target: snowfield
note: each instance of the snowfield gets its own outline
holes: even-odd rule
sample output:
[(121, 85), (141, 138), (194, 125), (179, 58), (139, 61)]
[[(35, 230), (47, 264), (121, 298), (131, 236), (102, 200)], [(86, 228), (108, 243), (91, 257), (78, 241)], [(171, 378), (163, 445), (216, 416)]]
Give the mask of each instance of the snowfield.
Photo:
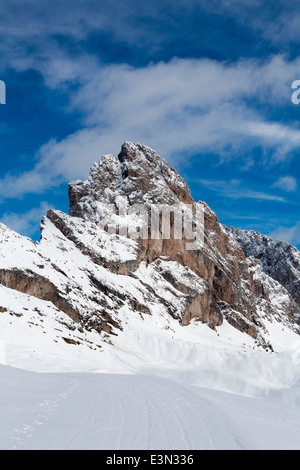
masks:
[[(264, 323), (278, 352), (272, 353), (256, 347), (253, 339), (225, 323), (215, 331), (198, 322), (182, 328), (175, 319), (135, 315), (124, 307), (122, 321), (125, 326), (124, 334), (110, 338), (111, 343), (105, 341), (96, 333), (78, 331), (65, 324), (65, 318), (49, 303), (14, 291), (14, 310), (19, 316), (8, 311), (0, 313), (0, 367), (1, 382), (0, 397), (0, 449), (76, 449), (137, 450), (257, 449), (300, 449), (300, 347), (299, 336), (276, 322)], [(12, 292), (1, 285), (1, 297), (3, 305), (7, 295), (12, 303)]]
[(2, 383), (0, 394), (0, 449), (56, 450), (99, 449), (109, 450), (124, 449), (146, 450), (255, 449), (299, 449), (300, 421), (299, 383), (287, 391), (273, 392), (265, 397), (253, 398), (215, 391), (152, 376), (134, 375), (78, 373), (62, 374), (39, 374), (1, 366), (0, 371)]

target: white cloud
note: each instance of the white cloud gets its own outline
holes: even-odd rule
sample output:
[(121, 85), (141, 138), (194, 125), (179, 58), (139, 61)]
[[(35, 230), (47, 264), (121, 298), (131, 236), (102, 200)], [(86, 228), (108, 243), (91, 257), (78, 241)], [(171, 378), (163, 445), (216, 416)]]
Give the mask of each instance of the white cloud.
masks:
[(226, 15), (233, 17), (242, 25), (252, 30), (257, 36), (270, 42), (277, 46), (280, 46), (299, 41), (300, 37), (299, 23), (300, 19), (299, 8), (299, 4), (293, 0), (276, 0), (276, 2), (267, 2), (263, 0), (204, 0), (203, 3), (206, 8), (210, 8), (210, 11), (214, 12), (218, 11), (223, 17)]
[(39, 69), (49, 87), (64, 89), (71, 80), (80, 86), (70, 96), (70, 108), (78, 110), (83, 114), (83, 129), (59, 142), (52, 140), (43, 146), (38, 153), (36, 166), (29, 172), (18, 175), (7, 175), (0, 183), (0, 197), (29, 192), (39, 192), (60, 182), (87, 175), (90, 164), (106, 153), (117, 153), (124, 141), (140, 142), (152, 147), (174, 164), (182, 154), (186, 158), (194, 152), (213, 152), (225, 159), (243, 155), (259, 145), (270, 154), (274, 162), (288, 158), (300, 144), (300, 130), (295, 126), (269, 121), (261, 111), (251, 106), (251, 99), (261, 102), (261, 110), (264, 103), (272, 102), (278, 107), (290, 103), (290, 85), (300, 67), (300, 58), (290, 63), (283, 56), (276, 56), (262, 63), (254, 60), (242, 60), (235, 64), (227, 64), (205, 59), (174, 59), (169, 62), (162, 62), (137, 69), (124, 64), (102, 66), (93, 58), (85, 55), (75, 60), (68, 57), (52, 55), (47, 61), (36, 62), (34, 66)]
[(276, 240), (285, 241), (291, 244), (296, 245), (300, 244), (300, 222), (297, 222), (294, 226), (290, 227), (280, 227), (275, 230), (269, 234), (270, 237)]
[(288, 192), (292, 192), (297, 190), (297, 181), (294, 177), (290, 176), (283, 176), (285, 177), (280, 177), (273, 185), (273, 187), (276, 187)]
[(223, 180), (206, 180), (202, 179), (198, 182), (205, 187), (210, 189), (227, 198), (234, 199), (250, 199), (281, 202), (287, 202), (284, 198), (271, 194), (246, 188), (240, 185), (240, 181), (236, 180), (231, 180), (230, 182)]
[(1, 217), (0, 222), (6, 225), (11, 228), (18, 233), (26, 235), (32, 235), (35, 233), (42, 218), (50, 207), (47, 202), (42, 202), (39, 207), (33, 208), (27, 212), (20, 214), (21, 213), (7, 212)]

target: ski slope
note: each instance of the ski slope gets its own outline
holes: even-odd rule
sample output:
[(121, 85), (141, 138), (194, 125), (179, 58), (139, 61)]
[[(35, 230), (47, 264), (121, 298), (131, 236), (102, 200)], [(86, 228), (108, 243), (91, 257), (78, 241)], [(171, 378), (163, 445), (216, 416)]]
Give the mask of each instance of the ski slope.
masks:
[(80, 449), (131, 450), (145, 450), (242, 449), (299, 449), (300, 423), (300, 388), (297, 384), (291, 390), (272, 393), (265, 397), (251, 398), (187, 385), (153, 376), (110, 374), (75, 373), (67, 374), (38, 374), (1, 365), (0, 415), (0, 449), (9, 450), (76, 450)]

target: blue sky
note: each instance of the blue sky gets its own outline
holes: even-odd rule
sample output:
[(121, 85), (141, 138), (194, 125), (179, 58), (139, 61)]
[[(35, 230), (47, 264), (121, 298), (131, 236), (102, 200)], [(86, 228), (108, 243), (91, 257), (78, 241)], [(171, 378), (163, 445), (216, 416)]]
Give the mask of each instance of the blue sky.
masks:
[(6, 82), (6, 105), (0, 105), (0, 220), (21, 233), (38, 240), (40, 219), (50, 207), (68, 211), (67, 182), (87, 178), (90, 165), (106, 153), (118, 153), (124, 141), (140, 142), (153, 148), (181, 173), (189, 184), (194, 198), (208, 203), (224, 224), (258, 231), (300, 246), (299, 194), (300, 190), (300, 107), (291, 103), (292, 81), (300, 79), (300, 8), (295, 1), (227, 0), (154, 1), (110, 0), (63, 0), (59, 2), (30, 0), (2, 0), (0, 6), (2, 22), (0, 26), (0, 79)]

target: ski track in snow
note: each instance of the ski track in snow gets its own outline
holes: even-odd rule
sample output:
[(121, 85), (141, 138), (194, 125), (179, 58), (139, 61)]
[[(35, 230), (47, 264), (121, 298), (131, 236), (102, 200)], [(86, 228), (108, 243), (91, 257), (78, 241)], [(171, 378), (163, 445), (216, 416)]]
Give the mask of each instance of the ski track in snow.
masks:
[[(22, 449), (23, 445), (30, 440), (35, 438), (37, 433), (44, 427), (46, 423), (51, 421), (51, 418), (55, 413), (61, 401), (67, 399), (79, 385), (79, 381), (75, 381), (75, 383), (69, 388), (62, 392), (57, 395), (56, 399), (52, 400), (48, 400), (46, 399), (37, 404), (37, 414), (32, 421), (24, 424), (20, 427), (14, 429), (14, 433), (11, 437), (12, 444), (9, 448), (9, 450), (15, 450)], [(32, 412), (35, 414), (35, 411)]]
[(0, 392), (0, 449), (33, 450), (128, 450), (132, 449), (141, 450), (251, 449), (256, 448), (299, 448), (300, 414), (299, 406), (283, 406), (283, 402), (275, 397), (244, 397), (223, 392), (215, 391), (152, 376), (91, 373), (36, 374), (0, 366), (0, 373), (4, 381)]
[[(208, 434), (199, 414), (199, 406), (186, 400), (181, 391), (173, 389), (174, 384), (157, 379), (129, 377), (95, 375), (87, 378), (87, 383), (83, 380), (76, 380), (70, 388), (58, 394), (56, 400), (44, 400), (38, 404), (39, 413), (36, 418), (16, 429), (11, 437), (13, 444), (10, 449), (18, 449), (39, 448), (39, 435), (46, 435), (43, 439), (45, 448), (76, 449), (86, 448), (101, 449), (124, 449), (137, 447), (143, 449), (155, 448), (186, 449), (196, 449), (200, 438), (204, 448), (213, 448), (213, 442)], [(51, 432), (60, 428), (53, 425), (58, 421), (62, 406), (64, 411), (63, 422), (71, 421), (71, 414), (76, 412), (76, 425), (69, 435), (62, 437), (61, 443), (57, 447), (57, 432)], [(194, 420), (195, 414), (199, 416), (196, 426)], [(83, 397), (87, 397), (88, 402), (82, 402)], [(170, 440), (170, 430), (172, 430), (172, 439)], [(187, 425), (187, 419), (190, 423), (190, 429)], [(71, 404), (63, 403), (66, 399)], [(171, 441), (176, 435), (176, 442)], [(122, 385), (123, 380), (126, 386)]]

